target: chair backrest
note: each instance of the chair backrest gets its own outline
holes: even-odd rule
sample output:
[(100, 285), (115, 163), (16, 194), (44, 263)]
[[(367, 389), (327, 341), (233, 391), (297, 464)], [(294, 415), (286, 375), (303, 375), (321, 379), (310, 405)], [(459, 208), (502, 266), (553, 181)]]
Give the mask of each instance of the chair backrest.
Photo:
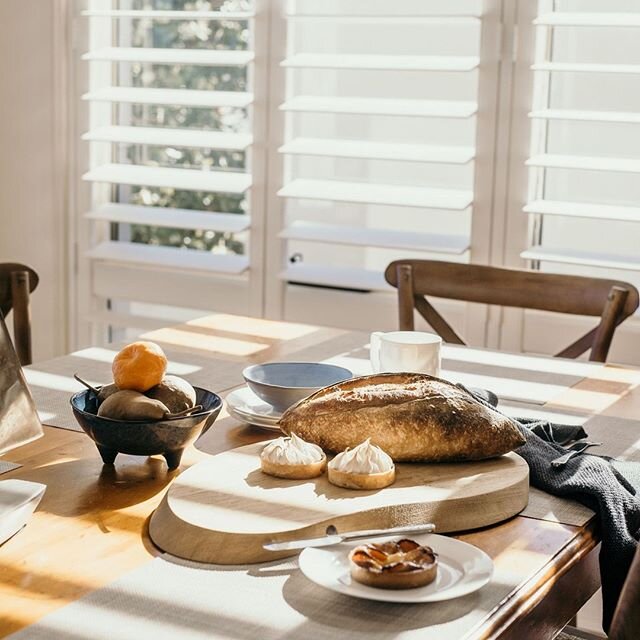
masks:
[(389, 264), (385, 272), (387, 282), (398, 289), (400, 330), (414, 330), (414, 307), (446, 342), (465, 344), (460, 337), (424, 296), (430, 296), (493, 305), (531, 309), (597, 317), (601, 320), (597, 326), (556, 355), (563, 357), (575, 358), (591, 348), (590, 360), (604, 362), (616, 327), (638, 308), (639, 296), (636, 287), (626, 282), (589, 277), (542, 273), (537, 271), (500, 268), (487, 266), (427, 260), (398, 260)]
[(17, 263), (0, 263), (0, 312), (5, 316), (13, 310), (13, 321), (15, 349), (22, 365), (32, 364), (31, 331), (30, 293), (34, 291), (40, 279), (34, 270), (24, 265)]
[(608, 636), (609, 640), (637, 640), (640, 630), (640, 545), (636, 549), (635, 555), (625, 582), (613, 617)]

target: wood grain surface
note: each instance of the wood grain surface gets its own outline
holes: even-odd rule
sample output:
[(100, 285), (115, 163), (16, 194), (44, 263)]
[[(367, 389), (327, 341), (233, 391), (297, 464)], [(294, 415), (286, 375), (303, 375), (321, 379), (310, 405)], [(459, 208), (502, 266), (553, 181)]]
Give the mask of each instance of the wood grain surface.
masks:
[(377, 491), (358, 491), (335, 486), (328, 481), (326, 474), (303, 482), (266, 476), (260, 469), (261, 444), (252, 444), (223, 453), (195, 465), (176, 479), (151, 518), (149, 530), (152, 541), (164, 551), (189, 560), (222, 564), (240, 564), (262, 562), (297, 554), (297, 551), (274, 553), (263, 549), (264, 543), (322, 536), (331, 523), (341, 532), (433, 522), (439, 533), (476, 529), (501, 522), (519, 513), (527, 505), (529, 470), (526, 462), (514, 453), (481, 462), (442, 464), (408, 463), (396, 465), (396, 479), (393, 485)]

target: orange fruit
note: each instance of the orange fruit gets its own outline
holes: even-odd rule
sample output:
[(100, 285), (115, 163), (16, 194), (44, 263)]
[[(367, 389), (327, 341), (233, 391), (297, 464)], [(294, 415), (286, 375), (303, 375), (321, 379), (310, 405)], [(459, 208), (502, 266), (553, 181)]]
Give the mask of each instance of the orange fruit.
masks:
[(142, 393), (161, 382), (166, 371), (167, 365), (167, 359), (162, 349), (156, 343), (145, 341), (138, 341), (125, 346), (114, 358), (112, 368), (114, 382), (120, 390), (128, 389), (138, 391)]

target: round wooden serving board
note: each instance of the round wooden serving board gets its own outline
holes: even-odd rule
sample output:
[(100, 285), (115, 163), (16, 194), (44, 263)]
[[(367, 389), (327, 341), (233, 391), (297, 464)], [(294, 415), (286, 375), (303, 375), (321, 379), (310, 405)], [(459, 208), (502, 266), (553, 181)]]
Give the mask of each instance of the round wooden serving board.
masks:
[(529, 472), (526, 462), (514, 453), (490, 460), (466, 463), (401, 463), (396, 465), (396, 482), (392, 485), (379, 491), (360, 491), (341, 488), (329, 483), (325, 474), (310, 480), (284, 480), (261, 473), (259, 454), (265, 443), (256, 443), (224, 452), (193, 466), (176, 479), (152, 516), (149, 527), (151, 540), (163, 550), (176, 556), (205, 563), (234, 564), (262, 562), (292, 555), (298, 552), (268, 552), (261, 546), (267, 542), (324, 536), (329, 523), (335, 525), (340, 532), (434, 522), (439, 533), (472, 529), (494, 524), (520, 512), (528, 504)]

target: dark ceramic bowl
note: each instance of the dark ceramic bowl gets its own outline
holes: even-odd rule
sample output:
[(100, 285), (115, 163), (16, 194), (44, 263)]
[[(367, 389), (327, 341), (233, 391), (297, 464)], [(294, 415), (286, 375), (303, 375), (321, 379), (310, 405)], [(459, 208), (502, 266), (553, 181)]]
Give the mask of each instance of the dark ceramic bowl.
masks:
[(87, 390), (77, 393), (71, 397), (70, 401), (74, 415), (80, 426), (95, 443), (105, 464), (113, 464), (118, 453), (149, 456), (163, 454), (171, 471), (179, 466), (184, 449), (210, 428), (216, 419), (222, 407), (222, 400), (217, 394), (195, 386), (196, 395), (196, 404), (201, 404), (204, 410), (188, 416), (164, 419), (157, 421), (125, 421), (97, 416), (98, 403), (94, 392)]
[(243, 370), (243, 376), (247, 384), (256, 395), (279, 411), (283, 412), (294, 404), (325, 387), (335, 384), (353, 377), (353, 373), (346, 368), (331, 364), (312, 362), (272, 362), (250, 366)]

